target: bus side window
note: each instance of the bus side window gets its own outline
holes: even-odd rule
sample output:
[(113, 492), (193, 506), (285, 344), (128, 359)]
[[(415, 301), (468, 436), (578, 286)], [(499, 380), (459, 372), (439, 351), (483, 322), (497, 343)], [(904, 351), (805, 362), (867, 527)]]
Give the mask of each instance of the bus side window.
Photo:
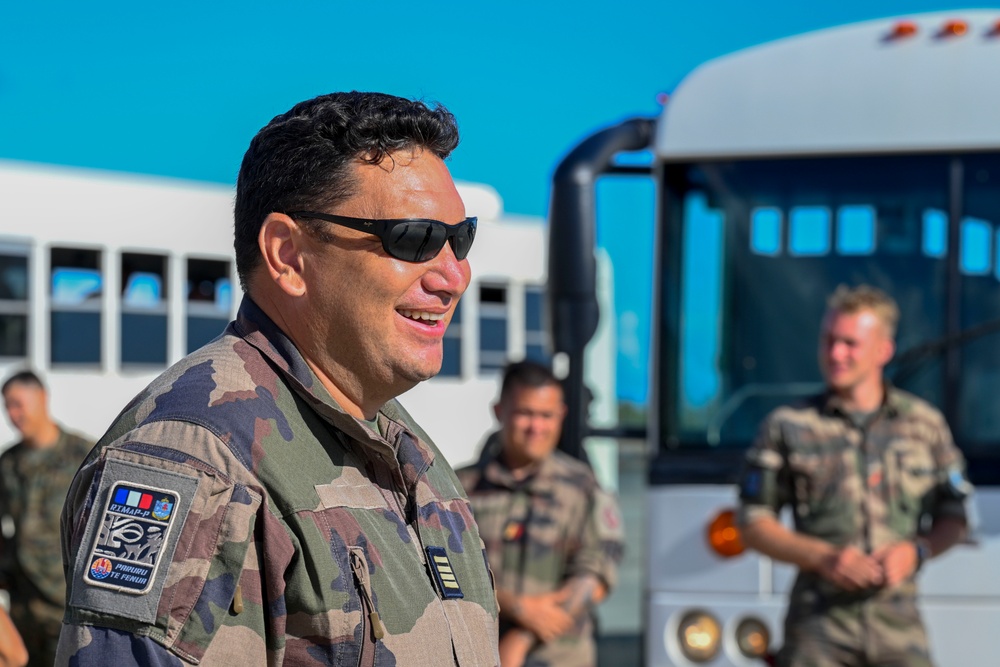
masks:
[(101, 269), (101, 252), (97, 250), (53, 247), (50, 252), (51, 291), (50, 334), (50, 363), (54, 365), (61, 364), (101, 364), (101, 328), (103, 276)]
[(923, 225), (922, 251), (926, 256), (934, 258), (943, 258), (947, 255), (948, 235), (948, 221), (947, 214), (943, 211), (935, 209), (928, 209), (924, 211), (922, 219)]
[(829, 208), (818, 206), (802, 206), (792, 208), (790, 212), (790, 239), (789, 246), (790, 254), (798, 256), (817, 256), (829, 253), (830, 243), (831, 214)]
[(961, 223), (960, 267), (963, 273), (973, 275), (985, 275), (990, 273), (992, 261), (991, 254), (992, 229), (989, 222), (973, 218), (964, 218)]
[(121, 266), (122, 296), (120, 320), (120, 361), (122, 365), (143, 364), (165, 366), (167, 361), (167, 310), (166, 275), (167, 257), (160, 255), (133, 253), (121, 253)]
[(462, 306), (463, 302), (459, 300), (455, 308), (452, 318), (443, 338), (443, 356), (441, 369), (437, 377), (451, 377), (460, 378), (462, 374)]
[(758, 207), (751, 210), (751, 250), (755, 253), (761, 255), (776, 256), (781, 253), (782, 225), (782, 213), (780, 209), (771, 207)]
[(479, 322), (480, 353), (479, 370), (485, 373), (489, 373), (503, 368), (507, 360), (508, 339), (507, 332), (508, 321), (507, 304), (507, 287), (503, 285), (480, 285)]
[(525, 312), (525, 358), (549, 366), (551, 361), (546, 348), (546, 334), (543, 317), (544, 299), (542, 286), (525, 286), (524, 298)]
[(837, 213), (837, 251), (844, 255), (869, 255), (875, 252), (876, 244), (876, 213), (874, 207), (863, 205), (839, 206)]
[(28, 298), (29, 268), (28, 261), (30, 250), (27, 245), (0, 243), (0, 357), (27, 357), (29, 303)]
[(231, 266), (229, 261), (188, 258), (186, 282), (187, 293), (186, 300), (186, 352), (191, 353), (212, 340), (222, 333), (230, 321), (232, 308), (233, 292), (231, 277)]
[(725, 258), (725, 220), (723, 211), (711, 208), (703, 192), (693, 191), (685, 196), (683, 230), (682, 304), (679, 365), (681, 393), (678, 408), (679, 423), (683, 430), (704, 428), (721, 398), (723, 380), (720, 365), (724, 324), (722, 320)]

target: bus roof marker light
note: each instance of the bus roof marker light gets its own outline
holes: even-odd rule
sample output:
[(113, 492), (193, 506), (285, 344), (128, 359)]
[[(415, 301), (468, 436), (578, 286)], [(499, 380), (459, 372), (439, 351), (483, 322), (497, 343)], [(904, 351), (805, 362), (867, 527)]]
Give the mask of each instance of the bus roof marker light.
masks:
[(724, 509), (717, 514), (708, 526), (706, 537), (711, 548), (715, 553), (724, 558), (731, 558), (742, 554), (745, 549), (737, 523), (735, 511), (731, 509)]
[(901, 20), (896, 22), (887, 37), (887, 41), (901, 39), (913, 36), (918, 32), (918, 26), (914, 21), (908, 20)]
[(666, 106), (670, 98), (670, 94), (663, 92), (659, 92), (656, 96), (656, 102), (661, 106)]
[(942, 39), (954, 37), (961, 37), (968, 33), (969, 27), (966, 21), (958, 19), (953, 19), (945, 22), (936, 36), (937, 38)]
[(990, 38), (995, 38), (1000, 37), (1000, 19), (996, 19), (991, 25), (985, 34), (985, 37)]

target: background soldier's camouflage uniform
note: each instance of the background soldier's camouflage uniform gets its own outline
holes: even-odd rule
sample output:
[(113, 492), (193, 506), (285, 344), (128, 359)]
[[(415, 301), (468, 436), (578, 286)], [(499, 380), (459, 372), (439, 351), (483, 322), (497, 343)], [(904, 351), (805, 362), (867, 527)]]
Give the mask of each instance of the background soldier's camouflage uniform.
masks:
[[(792, 506), (796, 530), (840, 546), (852, 545), (869, 554), (888, 544), (917, 537), (921, 516), (965, 518), (964, 504), (949, 482), (949, 472), (962, 472), (964, 463), (941, 413), (924, 401), (889, 386), (883, 407), (859, 427), (832, 394), (821, 396), (802, 406), (779, 408), (766, 419), (754, 447), (749, 450), (741, 484), (742, 522), (749, 523), (762, 514), (774, 517), (785, 503)], [(912, 577), (895, 588), (846, 592), (813, 573), (800, 573), (791, 592), (785, 627), (785, 642), (778, 664), (800, 667), (891, 662), (915, 667), (931, 664), (923, 625), (917, 607), (917, 587)]]
[(14, 530), (13, 534), (0, 540), (0, 586), (9, 590), (11, 601), (11, 617), (23, 638), (30, 655), (29, 665), (52, 665), (64, 610), (66, 588), (61, 557), (59, 518), (62, 506), (74, 475), (94, 443), (60, 428), (58, 442), (51, 448), (33, 449), (20, 442), (0, 455), (0, 515)]
[[(576, 575), (594, 574), (611, 590), (617, 582), (617, 566), (623, 554), (624, 528), (615, 498), (602, 490), (589, 466), (557, 450), (541, 462), (533, 475), (522, 481), (514, 481), (509, 469), (498, 459), (500, 448), (498, 434), (493, 434), (485, 445), (483, 455), (477, 464), (457, 471), (459, 478), (468, 493), (498, 587), (519, 594), (536, 595), (555, 591), (568, 579)], [(588, 617), (565, 636), (546, 644), (537, 645), (525, 664), (535, 667), (554, 665), (585, 667), (596, 664), (593, 620)]]
[[(338, 408), (290, 342), (250, 299), (245, 300), (236, 320), (220, 338), (167, 371), (125, 410), (75, 481), (64, 512), (65, 554), (71, 576), (69, 609), (61, 638), (58, 664), (107, 665), (118, 655), (131, 662), (143, 655), (157, 664), (250, 665), (497, 665), (497, 607), (479, 535), (455, 474), (423, 433), (394, 401), (385, 405), (377, 418), (384, 439)], [(139, 463), (152, 476), (171, 474), (198, 481), (195, 493), (178, 511), (179, 531), (171, 563), (161, 563), (162, 592), (150, 591), (148, 621), (143, 621), (142, 596), (103, 590), (83, 581), (92, 544), (84, 538), (86, 525), (105, 507), (98, 491), (108, 488), (107, 471)], [(439, 547), (447, 554), (464, 597), (445, 599), (434, 583), (424, 548)], [(110, 594), (121, 604), (101, 603), (97, 594)]]

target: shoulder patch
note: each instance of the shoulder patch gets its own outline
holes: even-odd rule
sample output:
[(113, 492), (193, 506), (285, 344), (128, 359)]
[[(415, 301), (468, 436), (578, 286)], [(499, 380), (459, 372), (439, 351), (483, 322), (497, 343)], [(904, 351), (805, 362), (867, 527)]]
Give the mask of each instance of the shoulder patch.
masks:
[(448, 599), (465, 598), (445, 549), (437, 546), (427, 546), (426, 551), (428, 558), (428, 563), (434, 575), (435, 580), (443, 598)]
[(84, 574), (84, 581), (88, 584), (136, 594), (147, 594), (153, 583), (173, 522), (174, 508), (178, 506), (179, 496), (175, 491), (119, 482), (112, 487), (104, 506), (102, 524), (98, 537), (88, 557), (89, 566)]
[(73, 593), (69, 604), (73, 606), (147, 622), (156, 621), (156, 610), (176, 544), (198, 485), (197, 478), (121, 460), (107, 459), (98, 492), (75, 563)]

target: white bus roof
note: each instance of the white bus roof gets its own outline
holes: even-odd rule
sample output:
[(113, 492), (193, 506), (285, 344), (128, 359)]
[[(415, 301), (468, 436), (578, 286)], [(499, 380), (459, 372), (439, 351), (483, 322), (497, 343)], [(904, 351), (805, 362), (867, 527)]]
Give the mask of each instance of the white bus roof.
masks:
[[(670, 97), (659, 124), (656, 141), (657, 157), (667, 161), (732, 157), (914, 152), (1000, 148), (1000, 9), (959, 10), (876, 20), (814, 32), (754, 47), (710, 61), (689, 74)], [(965, 34), (947, 34), (948, 21), (965, 21)]]

